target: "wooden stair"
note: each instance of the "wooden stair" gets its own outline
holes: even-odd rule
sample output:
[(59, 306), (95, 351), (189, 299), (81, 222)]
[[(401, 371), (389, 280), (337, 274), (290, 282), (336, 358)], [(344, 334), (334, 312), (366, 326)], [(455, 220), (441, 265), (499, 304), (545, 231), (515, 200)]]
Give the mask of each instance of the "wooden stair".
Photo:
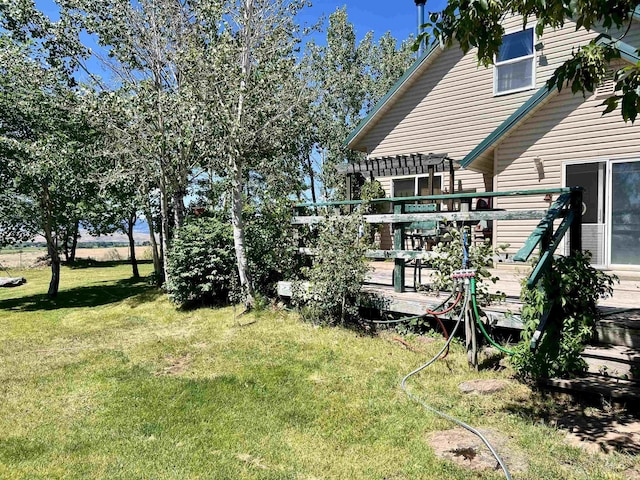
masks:
[(588, 373), (585, 377), (573, 379), (550, 379), (545, 382), (545, 386), (555, 391), (572, 395), (576, 398), (625, 407), (630, 410), (640, 411), (640, 309), (628, 310), (603, 309), (606, 316), (597, 324), (595, 341), (585, 349), (583, 356), (588, 366)]

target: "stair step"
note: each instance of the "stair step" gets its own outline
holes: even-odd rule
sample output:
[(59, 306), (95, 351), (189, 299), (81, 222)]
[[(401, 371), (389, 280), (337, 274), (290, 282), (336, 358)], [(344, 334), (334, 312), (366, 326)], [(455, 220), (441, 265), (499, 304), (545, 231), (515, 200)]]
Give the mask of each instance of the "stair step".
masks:
[(640, 348), (640, 309), (610, 309), (602, 308), (603, 312), (606, 316), (599, 321), (596, 326), (596, 341), (601, 344), (606, 344), (630, 347)]
[(589, 400), (599, 403), (604, 402), (618, 406), (623, 406), (628, 409), (637, 410), (640, 406), (638, 399), (640, 396), (640, 383), (630, 380), (623, 380), (589, 375), (585, 377), (573, 379), (549, 379), (544, 382), (545, 385), (554, 391), (571, 395), (579, 400)]
[(634, 380), (640, 379), (640, 350), (625, 346), (613, 345), (593, 345), (586, 347), (582, 355), (589, 367), (588, 372), (591, 374), (606, 377)]

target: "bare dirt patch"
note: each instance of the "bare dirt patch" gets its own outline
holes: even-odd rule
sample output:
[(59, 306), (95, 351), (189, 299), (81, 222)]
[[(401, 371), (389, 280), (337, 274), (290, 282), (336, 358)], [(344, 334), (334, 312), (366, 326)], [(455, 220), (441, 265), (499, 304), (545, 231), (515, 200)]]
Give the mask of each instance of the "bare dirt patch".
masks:
[(503, 390), (508, 387), (509, 383), (507, 381), (494, 379), (477, 379), (464, 382), (459, 385), (459, 389), (462, 393), (466, 393), (484, 395), (496, 393)]
[(171, 376), (184, 374), (188, 368), (191, 361), (191, 354), (186, 354), (181, 356), (170, 356), (165, 357), (165, 361), (169, 364), (160, 370), (156, 372), (156, 376)]
[[(437, 457), (451, 461), (460, 466), (474, 471), (489, 470), (500, 470), (499, 464), (481, 439), (472, 433), (462, 428), (458, 427), (450, 430), (435, 432), (429, 437), (429, 443)], [(509, 445), (508, 437), (497, 431), (489, 429), (479, 429), (506, 464), (510, 472), (521, 472), (526, 470), (527, 466), (526, 458)]]

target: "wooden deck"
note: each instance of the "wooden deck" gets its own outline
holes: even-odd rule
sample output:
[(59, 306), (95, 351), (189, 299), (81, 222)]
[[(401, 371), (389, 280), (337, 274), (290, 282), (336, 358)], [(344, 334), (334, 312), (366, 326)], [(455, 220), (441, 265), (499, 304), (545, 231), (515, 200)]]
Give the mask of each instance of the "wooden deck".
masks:
[[(371, 262), (372, 270), (369, 275), (365, 290), (373, 294), (379, 299), (384, 310), (411, 315), (418, 315), (424, 313), (426, 307), (432, 307), (438, 305), (444, 298), (445, 292), (439, 296), (433, 293), (417, 292), (411, 287), (407, 287), (407, 291), (403, 293), (394, 292), (392, 284), (393, 268), (393, 263), (387, 261)], [(492, 274), (498, 277), (499, 281), (495, 284), (488, 283), (491, 292), (503, 292), (508, 296), (504, 302), (492, 305), (484, 309), (492, 324), (499, 327), (506, 328), (521, 329), (521, 323), (519, 315), (521, 306), (519, 299), (522, 281), (529, 276), (530, 270), (528, 266), (520, 264), (499, 264), (498, 268), (491, 270)], [(640, 308), (640, 272), (622, 272), (610, 272), (619, 275), (620, 283), (615, 285), (613, 297), (601, 300), (599, 304), (604, 311), (612, 313), (617, 309)], [(413, 267), (407, 267), (405, 273), (405, 285), (413, 286), (414, 271)], [(422, 270), (422, 284), (428, 284), (430, 273), (426, 268)], [(614, 313), (611, 318), (616, 318)]]
[[(371, 269), (364, 290), (372, 294), (376, 307), (383, 311), (409, 315), (422, 315), (426, 308), (436, 307), (445, 299), (448, 292), (437, 293), (417, 291), (413, 288), (413, 267), (407, 267), (405, 273), (406, 292), (401, 293), (395, 292), (392, 283), (394, 263), (390, 261), (375, 261), (370, 263)], [(613, 297), (599, 301), (599, 305), (608, 316), (602, 323), (607, 325), (607, 331), (597, 333), (605, 341), (607, 335), (626, 336), (630, 339), (626, 344), (630, 346), (640, 346), (640, 318), (629, 320), (629, 308), (640, 309), (640, 272), (621, 272), (614, 272), (620, 279), (620, 283), (615, 285)], [(489, 291), (494, 292), (502, 292), (506, 294), (506, 300), (498, 304), (493, 304), (483, 309), (491, 324), (499, 328), (521, 329), (520, 311), (521, 305), (519, 298), (523, 280), (529, 277), (530, 268), (522, 264), (499, 264), (498, 268), (492, 269), (492, 274), (500, 279), (495, 284), (489, 283)], [(286, 297), (290, 296), (290, 282), (279, 282), (279, 295)], [(430, 270), (422, 269), (422, 284), (429, 283)], [(614, 332), (610, 327), (615, 325), (620, 332)], [(624, 310), (618, 314), (616, 310)]]

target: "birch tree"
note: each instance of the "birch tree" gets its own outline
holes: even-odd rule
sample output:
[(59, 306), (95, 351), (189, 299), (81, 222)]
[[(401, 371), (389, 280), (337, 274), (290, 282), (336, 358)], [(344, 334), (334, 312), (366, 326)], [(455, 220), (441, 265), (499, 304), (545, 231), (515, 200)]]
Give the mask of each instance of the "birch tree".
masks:
[(295, 20), (296, 15), (306, 2), (297, 0), (237, 0), (224, 2), (221, 22), (216, 32), (216, 40), (208, 43), (211, 48), (206, 73), (202, 78), (207, 87), (209, 123), (215, 126), (213, 141), (208, 143), (207, 148), (211, 167), (219, 177), (228, 179), (231, 197), (231, 219), (238, 272), (247, 308), (252, 307), (254, 302), (254, 288), (249, 270), (243, 213), (247, 183), (251, 175), (264, 177), (293, 178), (300, 172), (300, 156), (297, 152), (299, 133), (296, 117), (298, 110), (306, 107), (309, 100), (303, 73), (296, 57), (301, 31)]
[(201, 147), (207, 132), (202, 121), (200, 98), (194, 88), (202, 67), (201, 63), (206, 46), (200, 30), (203, 24), (215, 25), (220, 16), (213, 2), (182, 0), (141, 0), (133, 3), (128, 0), (65, 0), (61, 2), (63, 15), (70, 24), (77, 24), (89, 32), (97, 35), (100, 44), (109, 54), (100, 56), (104, 64), (112, 73), (112, 78), (104, 88), (101, 114), (111, 138), (111, 155), (119, 175), (139, 175), (141, 171), (147, 182), (153, 182), (158, 189), (160, 205), (162, 252), (166, 260), (173, 229), (182, 225), (185, 214), (184, 198), (193, 175), (201, 160)]

